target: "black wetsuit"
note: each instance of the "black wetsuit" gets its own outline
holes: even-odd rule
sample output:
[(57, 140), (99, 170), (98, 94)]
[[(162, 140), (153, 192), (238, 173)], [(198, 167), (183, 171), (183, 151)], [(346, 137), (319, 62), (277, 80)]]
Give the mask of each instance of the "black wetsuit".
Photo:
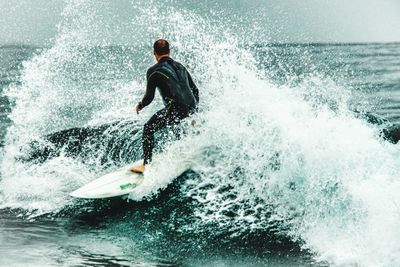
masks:
[(142, 101), (138, 104), (140, 109), (150, 104), (154, 98), (156, 88), (158, 88), (163, 100), (165, 107), (154, 114), (144, 126), (143, 133), (143, 146), (144, 164), (148, 164), (152, 158), (152, 153), (154, 146), (154, 136), (155, 132), (168, 126), (176, 124), (194, 112), (199, 101), (199, 92), (189, 73), (183, 65), (175, 61), (169, 57), (164, 57), (155, 65), (148, 69), (147, 74), (147, 89)]

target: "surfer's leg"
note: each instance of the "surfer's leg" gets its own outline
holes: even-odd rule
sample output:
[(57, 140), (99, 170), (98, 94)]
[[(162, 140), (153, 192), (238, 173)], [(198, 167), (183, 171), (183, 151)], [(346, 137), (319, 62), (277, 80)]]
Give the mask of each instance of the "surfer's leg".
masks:
[(144, 165), (150, 163), (154, 146), (154, 133), (168, 126), (179, 124), (182, 120), (188, 116), (188, 112), (181, 111), (175, 108), (165, 108), (159, 111), (152, 116), (148, 122), (144, 125), (143, 134), (143, 145)]
[[(171, 126), (175, 126), (181, 123), (185, 118), (189, 117), (190, 113), (189, 112), (185, 110), (177, 109), (178, 110), (174, 110), (168, 117), (168, 125)], [(171, 129), (176, 139), (180, 139), (181, 137), (184, 133), (183, 129), (179, 127), (176, 127)]]
[(155, 132), (167, 126), (168, 122), (167, 113), (168, 113), (166, 109), (162, 109), (153, 115), (149, 120), (144, 126), (143, 131), (143, 150), (144, 162), (145, 166), (148, 162), (149, 164), (152, 158), (152, 153), (154, 146), (154, 136)]

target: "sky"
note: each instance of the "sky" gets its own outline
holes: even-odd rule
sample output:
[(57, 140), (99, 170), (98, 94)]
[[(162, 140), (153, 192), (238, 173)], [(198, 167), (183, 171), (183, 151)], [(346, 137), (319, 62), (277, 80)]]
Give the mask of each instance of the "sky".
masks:
[[(400, 0), (229, 0), (184, 0), (180, 1), (176, 0), (177, 4), (187, 9), (206, 13), (215, 8), (225, 9), (237, 14), (239, 19), (251, 24), (255, 21), (262, 25), (262, 34), (268, 37), (271, 42), (400, 42)], [(57, 26), (63, 18), (62, 13), (65, 3), (61, 0), (0, 0), (0, 44), (27, 44), (44, 45), (54, 38), (57, 32)], [(120, 9), (126, 15), (126, 9), (131, 0), (114, 0), (113, 5)]]

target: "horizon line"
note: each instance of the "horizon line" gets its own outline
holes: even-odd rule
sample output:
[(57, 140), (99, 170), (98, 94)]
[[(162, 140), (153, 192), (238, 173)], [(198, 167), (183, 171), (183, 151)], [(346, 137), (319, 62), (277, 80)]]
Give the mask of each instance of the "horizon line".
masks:
[[(400, 41), (376, 41), (366, 42), (362, 41), (358, 42), (353, 42), (331, 41), (314, 41), (312, 42), (268, 42), (263, 44), (261, 43), (254, 43), (250, 45), (259, 46), (273, 46), (296, 45), (303, 46), (314, 45), (364, 45), (395, 44), (400, 44)], [(34, 44), (18, 43), (3, 43), (5, 44), (0, 44), (0, 48), (7, 48), (22, 47), (39, 48), (37, 49), (44, 48), (49, 48), (52, 46)], [(114, 47), (116, 46), (135, 47), (130, 45), (124, 44), (116, 44), (112, 45), (95, 45), (92, 47)]]

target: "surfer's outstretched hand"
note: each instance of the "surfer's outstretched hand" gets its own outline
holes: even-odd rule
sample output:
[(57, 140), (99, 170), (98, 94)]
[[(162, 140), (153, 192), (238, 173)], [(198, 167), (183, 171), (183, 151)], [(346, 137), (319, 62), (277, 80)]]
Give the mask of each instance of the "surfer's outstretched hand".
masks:
[(140, 106), (138, 103), (136, 106), (136, 112), (138, 115), (141, 110)]

